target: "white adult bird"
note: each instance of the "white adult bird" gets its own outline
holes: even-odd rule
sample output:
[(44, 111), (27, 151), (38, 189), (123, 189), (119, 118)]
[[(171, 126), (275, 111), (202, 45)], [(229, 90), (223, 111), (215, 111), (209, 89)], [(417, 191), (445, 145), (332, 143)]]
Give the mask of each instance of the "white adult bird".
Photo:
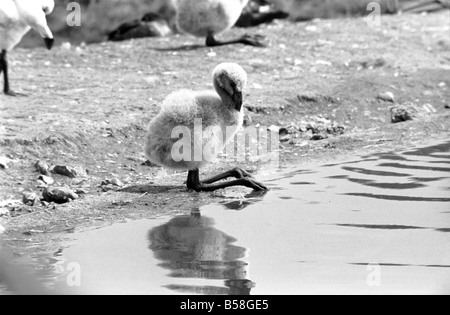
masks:
[(238, 39), (226, 41), (220, 41), (216, 40), (215, 35), (219, 34), (229, 29), (235, 25), (249, 1), (250, 0), (173, 0), (176, 8), (176, 23), (179, 30), (186, 33), (199, 37), (206, 38), (206, 46), (219, 46), (239, 43), (254, 46), (264, 46), (261, 42), (262, 36), (257, 35), (255, 36), (245, 35)]
[(19, 95), (10, 89), (8, 73), (7, 53), (15, 47), (21, 40), (26, 33), (31, 29), (36, 30), (43, 38), (48, 49), (52, 48), (54, 41), (53, 35), (47, 24), (46, 15), (50, 14), (54, 8), (54, 0), (0, 0), (0, 74), (3, 70), (4, 76), (4, 94), (11, 96)]
[[(213, 160), (235, 136), (243, 124), (243, 93), (247, 80), (247, 75), (242, 67), (234, 63), (224, 63), (217, 66), (213, 72), (213, 82), (217, 94), (211, 91), (196, 92), (189, 90), (182, 90), (171, 94), (164, 100), (160, 113), (151, 121), (146, 141), (145, 152), (150, 161), (166, 168), (189, 171), (187, 183), (188, 189), (196, 191), (211, 191), (236, 186), (243, 186), (257, 190), (267, 190), (266, 186), (256, 181), (247, 171), (237, 168), (205, 181), (199, 181), (199, 169)], [(238, 180), (218, 183), (217, 182), (234, 176)], [(180, 133), (183, 137), (180, 141)]]

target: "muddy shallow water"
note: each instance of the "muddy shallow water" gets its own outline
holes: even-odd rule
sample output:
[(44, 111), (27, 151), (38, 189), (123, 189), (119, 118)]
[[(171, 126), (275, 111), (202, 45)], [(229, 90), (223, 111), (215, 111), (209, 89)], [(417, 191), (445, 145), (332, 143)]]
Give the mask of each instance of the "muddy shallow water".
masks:
[(124, 294), (297, 294), (331, 293), (392, 294), (396, 293), (419, 294), (450, 293), (450, 175), (450, 143), (398, 153), (389, 153), (358, 157), (353, 161), (307, 169), (286, 169), (262, 176), (262, 180), (270, 186), (271, 191), (266, 194), (252, 194), (235, 201), (201, 207), (181, 215), (119, 224), (73, 235), (73, 241), (54, 257), (52, 287), (60, 292), (75, 293)]

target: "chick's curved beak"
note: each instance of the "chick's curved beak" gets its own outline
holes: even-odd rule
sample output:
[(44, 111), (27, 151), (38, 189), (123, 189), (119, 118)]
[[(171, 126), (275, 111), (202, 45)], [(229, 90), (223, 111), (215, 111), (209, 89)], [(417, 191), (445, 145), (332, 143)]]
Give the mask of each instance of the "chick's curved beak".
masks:
[(44, 38), (44, 41), (46, 46), (48, 50), (51, 50), (54, 44), (54, 38)]

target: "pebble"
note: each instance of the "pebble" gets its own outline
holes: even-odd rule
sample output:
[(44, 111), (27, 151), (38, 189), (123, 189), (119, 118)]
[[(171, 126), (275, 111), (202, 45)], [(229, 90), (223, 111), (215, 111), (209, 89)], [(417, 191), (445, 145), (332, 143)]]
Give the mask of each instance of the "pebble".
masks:
[(309, 142), (308, 141), (304, 141), (296, 145), (299, 147), (302, 147), (309, 146)]
[(40, 180), (37, 180), (37, 188), (47, 188), (48, 186), (47, 184)]
[(0, 217), (4, 216), (8, 216), (10, 213), (10, 211), (6, 208), (0, 208)]
[(49, 165), (46, 163), (42, 161), (38, 160), (35, 164), (34, 166), (37, 172), (38, 172), (43, 175), (48, 175), (49, 171)]
[(65, 187), (49, 187), (44, 190), (43, 195), (44, 201), (50, 202), (54, 202), (60, 204), (66, 203), (79, 198), (79, 196), (69, 188)]
[(21, 206), (22, 203), (21, 200), (17, 200), (7, 199), (9, 200), (0, 201), (0, 216), (3, 215), (8, 215), (10, 211), (14, 211)]
[(50, 168), (50, 172), (64, 176), (70, 177), (71, 178), (82, 177), (87, 175), (87, 174), (86, 170), (85, 170), (80, 167), (73, 167), (67, 166), (55, 165)]
[(149, 84), (156, 84), (161, 81), (161, 78), (158, 76), (152, 75), (154, 76), (147, 76), (145, 79), (145, 81)]
[(85, 52), (84, 51), (81, 47), (76, 47), (75, 49), (75, 53), (79, 55), (81, 55)]
[(52, 177), (44, 175), (42, 175), (38, 177), (38, 180), (44, 183), (45, 184), (50, 185), (54, 184), (55, 181), (54, 180)]
[(244, 115), (243, 125), (244, 127), (248, 127), (252, 125), (253, 122), (251, 116), (247, 114)]
[(70, 42), (64, 42), (61, 46), (62, 49), (67, 50), (71, 50), (72, 46)]
[(305, 27), (305, 30), (311, 32), (316, 32), (318, 31), (318, 27), (314, 25), (309, 25)]
[(158, 167), (158, 165), (153, 163), (149, 160), (147, 160), (141, 164), (141, 166), (156, 167)]
[(5, 232), (5, 228), (1, 225), (0, 226), (0, 235), (4, 233)]
[(280, 136), (279, 140), (282, 142), (286, 142), (291, 140), (292, 139), (292, 135), (296, 133), (297, 131), (295, 127), (293, 126), (289, 126), (280, 128), (276, 126), (271, 126), (272, 130), (271, 131), (275, 130), (277, 127), (279, 131), (279, 136)]
[(50, 170), (52, 173), (60, 175), (65, 176), (72, 178), (76, 178), (77, 174), (77, 172), (73, 169), (69, 167), (65, 166), (57, 165), (51, 167)]
[(41, 203), (43, 207), (48, 208), (50, 204), (50, 203), (45, 201), (41, 201)]
[(322, 60), (317, 60), (316, 63), (317, 64), (319, 65), (332, 66), (332, 63), (328, 61)]
[(434, 107), (434, 106), (428, 103), (426, 105), (425, 103), (422, 107), (425, 112), (430, 113), (436, 113), (437, 111)]
[(0, 169), (7, 169), (9, 164), (11, 161), (11, 160), (5, 157), (1, 156), (0, 157)]
[(377, 98), (381, 100), (390, 102), (394, 103), (395, 101), (395, 97), (393, 93), (388, 91), (389, 92), (383, 92), (378, 94)]
[(314, 134), (311, 138), (310, 140), (315, 141), (323, 140), (328, 138), (328, 136), (323, 134)]
[(77, 188), (79, 189), (75, 189), (75, 193), (78, 195), (88, 194), (89, 192), (89, 190), (81, 188)]
[(33, 206), (37, 204), (40, 200), (36, 193), (32, 191), (24, 191), (22, 194), (22, 200), (25, 205)]
[(414, 105), (411, 103), (404, 103), (406, 104), (393, 106), (391, 109), (391, 121), (392, 123), (396, 123), (403, 122), (415, 119), (417, 116), (418, 112)]
[(102, 181), (101, 186), (106, 186), (111, 185), (121, 187), (124, 185), (119, 179), (115, 178), (111, 179), (107, 179)]

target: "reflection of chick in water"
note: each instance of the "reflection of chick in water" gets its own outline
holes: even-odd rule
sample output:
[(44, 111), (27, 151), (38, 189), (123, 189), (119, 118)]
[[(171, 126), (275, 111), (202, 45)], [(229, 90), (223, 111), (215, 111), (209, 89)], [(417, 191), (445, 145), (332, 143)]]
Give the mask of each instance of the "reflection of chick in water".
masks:
[(226, 280), (225, 285), (230, 289), (216, 287), (172, 285), (168, 287), (176, 291), (221, 294), (249, 294), (253, 284), (247, 277), (248, 264), (240, 259), (246, 256), (246, 249), (232, 244), (236, 239), (214, 228), (214, 223), (212, 219), (202, 216), (198, 212), (176, 217), (164, 225), (155, 228), (150, 231), (149, 238), (151, 243), (150, 248), (154, 251), (156, 258), (163, 262), (159, 265), (171, 271), (170, 277), (181, 278), (200, 278), (220, 280)]

